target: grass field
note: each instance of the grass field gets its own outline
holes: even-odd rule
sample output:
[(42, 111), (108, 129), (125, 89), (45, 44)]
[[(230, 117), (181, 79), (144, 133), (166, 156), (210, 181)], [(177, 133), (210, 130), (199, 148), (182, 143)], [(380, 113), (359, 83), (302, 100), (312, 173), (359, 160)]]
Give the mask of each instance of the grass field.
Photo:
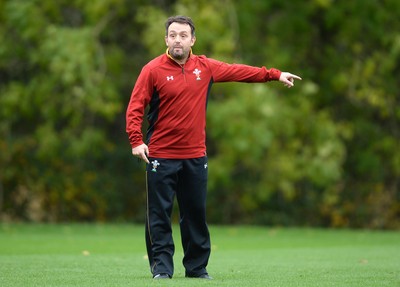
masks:
[(361, 286), (365, 287), (400, 286), (400, 232), (305, 229), (290, 229), (280, 228), (211, 226), (212, 252), (208, 270), (215, 280), (205, 280), (184, 278), (184, 271), (181, 262), (183, 256), (177, 227), (173, 228), (176, 245), (175, 266), (175, 274), (172, 280), (152, 280), (145, 254), (143, 226), (125, 225), (85, 225), (81, 224), (59, 225), (0, 224), (0, 286), (146, 286), (227, 286), (231, 287), (278, 286), (286, 287), (295, 286)]

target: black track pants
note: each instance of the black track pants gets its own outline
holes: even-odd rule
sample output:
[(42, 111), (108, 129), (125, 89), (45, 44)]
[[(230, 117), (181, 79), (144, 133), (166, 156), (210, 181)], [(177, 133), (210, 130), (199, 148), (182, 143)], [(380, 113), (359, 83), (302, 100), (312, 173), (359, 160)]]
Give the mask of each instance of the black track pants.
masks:
[(179, 205), (181, 237), (184, 254), (183, 263), (187, 276), (197, 276), (205, 273), (210, 254), (210, 237), (206, 221), (206, 200), (208, 167), (207, 166), (207, 157), (179, 160), (149, 158), (150, 163), (147, 167), (147, 207), (146, 230), (146, 245), (152, 274), (168, 273), (171, 277), (174, 271), (173, 258), (175, 249), (172, 235), (171, 222), (171, 216), (175, 194)]

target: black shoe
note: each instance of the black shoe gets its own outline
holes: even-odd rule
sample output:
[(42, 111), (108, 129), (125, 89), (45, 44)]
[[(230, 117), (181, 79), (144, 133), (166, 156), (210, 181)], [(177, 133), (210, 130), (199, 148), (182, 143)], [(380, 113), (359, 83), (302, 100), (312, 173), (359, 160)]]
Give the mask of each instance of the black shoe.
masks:
[(206, 273), (199, 275), (186, 275), (186, 277), (191, 278), (196, 278), (203, 279), (212, 280), (213, 278)]
[(162, 274), (157, 274), (152, 278), (155, 279), (171, 279), (170, 275), (169, 275), (165, 273), (160, 273)]

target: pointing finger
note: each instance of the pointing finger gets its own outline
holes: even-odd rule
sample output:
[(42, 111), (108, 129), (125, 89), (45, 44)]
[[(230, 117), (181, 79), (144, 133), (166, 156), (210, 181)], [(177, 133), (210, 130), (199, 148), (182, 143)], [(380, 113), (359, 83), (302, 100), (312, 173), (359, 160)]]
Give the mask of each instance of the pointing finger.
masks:
[(291, 78), (293, 78), (298, 80), (302, 80), (302, 78), (296, 75), (293, 75), (292, 73)]

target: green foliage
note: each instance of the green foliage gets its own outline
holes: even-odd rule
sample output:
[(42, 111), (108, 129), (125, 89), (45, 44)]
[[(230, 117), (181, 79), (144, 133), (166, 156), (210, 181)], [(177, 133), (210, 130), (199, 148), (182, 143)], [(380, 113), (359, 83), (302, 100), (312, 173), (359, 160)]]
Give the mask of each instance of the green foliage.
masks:
[[(219, 191), (211, 195), (211, 213), (217, 213), (216, 218), (222, 218), (229, 222), (255, 222), (272, 224), (272, 216), (280, 211), (269, 204), (278, 196), (289, 204), (296, 203), (301, 206), (301, 201), (309, 202), (314, 209), (316, 204), (329, 205), (320, 195), (321, 191), (336, 185), (342, 174), (341, 166), (344, 158), (344, 147), (338, 136), (337, 128), (326, 113), (314, 111), (307, 97), (296, 101), (297, 105), (289, 105), (264, 85), (247, 85), (240, 89), (240, 93), (229, 99), (210, 105), (208, 127), (210, 137), (217, 139), (214, 144), (210, 162), (210, 189)], [(291, 224), (295, 214), (289, 210), (285, 210), (283, 221)], [(304, 224), (313, 220), (311, 216), (303, 215)], [(224, 210), (220, 208), (219, 202), (229, 201)], [(312, 209), (304, 212), (314, 214)], [(295, 213), (305, 210), (299, 208)], [(302, 221), (296, 218), (297, 223)]]
[(136, 78), (144, 64), (164, 51), (164, 20), (173, 13), (190, 15), (196, 24), (196, 42), (193, 52), (226, 61), (277, 68), (298, 74), (305, 79), (289, 91), (277, 83), (259, 84), (218, 84), (213, 87), (208, 109), (209, 199), (209, 218), (211, 222), (388, 228), (398, 228), (400, 209), (400, 131), (399, 127), (400, 111), (398, 74), (400, 70), (400, 4), (397, 0), (375, 1), (333, 1), (329, 0), (297, 1), (233, 1), (150, 1), (106, 0), (16, 1), (0, 1), (0, 168), (0, 214), (4, 218), (36, 220), (99, 220), (142, 219), (145, 205), (145, 191), (143, 167), (132, 159), (125, 131), (124, 111)]
[[(34, 212), (16, 212), (16, 216), (25, 216), (32, 219), (65, 219), (73, 217), (75, 212), (81, 217), (103, 217), (105, 201), (104, 195), (96, 194), (93, 185), (99, 175), (93, 171), (93, 161), (104, 157), (104, 153), (111, 152), (116, 146), (108, 139), (107, 130), (103, 128), (112, 121), (121, 109), (117, 89), (107, 77), (107, 70), (104, 52), (99, 40), (103, 20), (107, 18), (108, 9), (95, 10), (100, 1), (92, 2), (93, 7), (84, 7), (80, 11), (79, 2), (56, 6), (38, 1), (7, 1), (3, 10), (4, 28), (0, 37), (8, 42), (1, 54), (1, 71), (5, 76), (1, 86), (0, 112), (1, 122), (1, 142), (2, 154), (6, 155), (1, 161), (1, 174), (0, 181), (4, 182), (6, 210), (13, 214), (11, 207), (16, 206), (28, 211), (30, 207), (38, 209)], [(96, 17), (96, 22), (83, 24), (79, 19), (85, 16), (89, 19)], [(91, 200), (100, 210), (91, 212)], [(64, 205), (71, 211), (66, 211), (59, 205)], [(47, 213), (40, 209), (47, 206)]]

